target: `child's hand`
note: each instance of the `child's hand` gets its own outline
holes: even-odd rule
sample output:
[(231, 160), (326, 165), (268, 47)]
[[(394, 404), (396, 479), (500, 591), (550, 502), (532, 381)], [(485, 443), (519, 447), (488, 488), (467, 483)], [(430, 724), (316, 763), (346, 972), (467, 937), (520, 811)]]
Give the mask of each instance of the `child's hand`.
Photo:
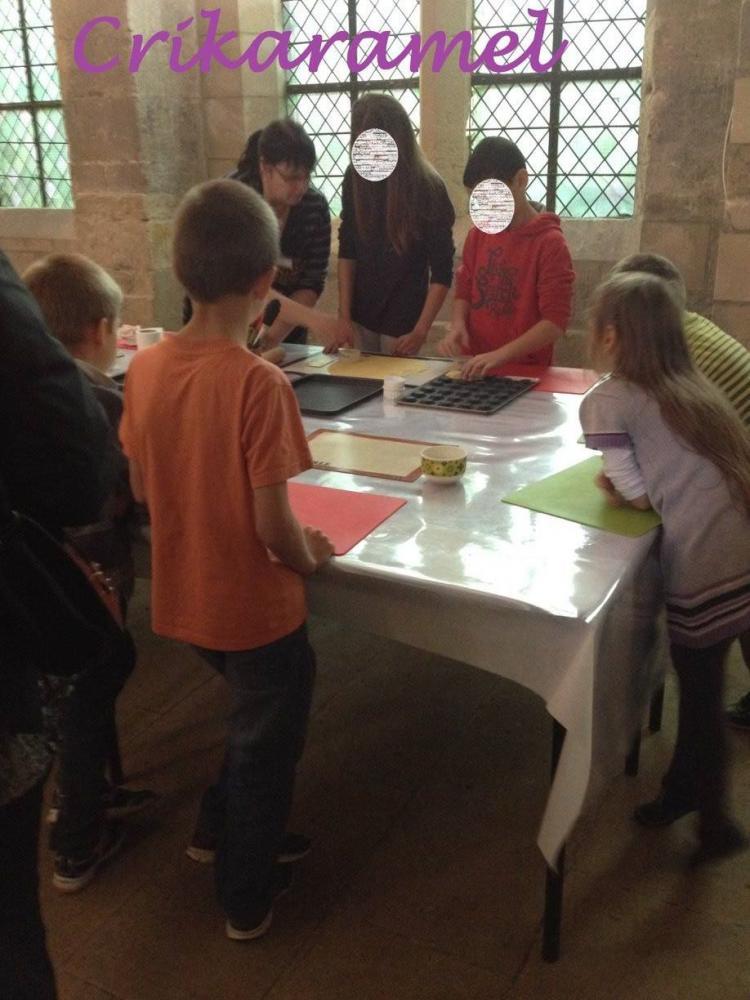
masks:
[(407, 355), (414, 355), (418, 354), (426, 339), (426, 334), (416, 329), (405, 335), (398, 337), (395, 341), (393, 350), (393, 354), (402, 356)]
[(471, 358), (462, 369), (462, 379), (475, 379), (483, 377), (489, 372), (503, 363), (504, 358), (502, 348), (495, 351), (484, 353)]
[(438, 353), (443, 356), (450, 357), (457, 357), (470, 353), (470, 347), (468, 331), (463, 323), (459, 324), (453, 323), (448, 333), (440, 342), (437, 347)]
[(328, 354), (334, 353), (341, 347), (354, 345), (356, 336), (354, 326), (351, 320), (335, 316), (331, 316), (325, 326), (325, 336), (326, 342), (324, 348), (324, 352)]
[(621, 507), (626, 505), (626, 501), (616, 489), (611, 481), (602, 470), (595, 477), (594, 481), (597, 487), (604, 492), (607, 503), (614, 507)]
[(317, 569), (330, 559), (334, 552), (334, 546), (328, 536), (318, 529), (306, 525), (303, 529), (309, 550), (315, 564), (315, 569)]

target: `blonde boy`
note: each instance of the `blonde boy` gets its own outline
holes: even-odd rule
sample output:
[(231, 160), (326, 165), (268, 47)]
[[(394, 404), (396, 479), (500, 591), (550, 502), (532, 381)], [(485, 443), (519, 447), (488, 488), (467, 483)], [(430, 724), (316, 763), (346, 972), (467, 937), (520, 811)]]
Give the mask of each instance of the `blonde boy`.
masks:
[[(41, 308), (49, 330), (69, 351), (107, 414), (112, 428), (111, 450), (117, 473), (116, 487), (106, 501), (97, 523), (78, 529), (67, 529), (68, 539), (86, 560), (99, 564), (118, 590), (123, 618), (133, 589), (134, 577), (130, 538), (133, 499), (129, 485), (128, 463), (116, 439), (123, 406), (120, 388), (106, 374), (115, 359), (117, 335), (123, 297), (117, 282), (95, 262), (78, 254), (53, 254), (33, 264), (22, 277)], [(49, 818), (54, 824), (49, 841), (56, 854), (52, 884), (62, 892), (75, 892), (85, 887), (94, 877), (100, 865), (120, 848), (124, 836), (115, 819), (148, 807), (155, 797), (153, 792), (110, 785), (106, 778), (106, 765), (115, 737), (115, 701), (135, 664), (135, 650), (129, 634), (125, 630), (120, 647), (112, 650), (111, 660), (103, 670), (80, 677), (62, 712), (59, 778)]]
[(149, 505), (152, 536), (152, 624), (156, 633), (190, 643), (228, 682), (232, 704), (224, 763), (216, 784), (204, 794), (189, 857), (202, 861), (215, 860), (218, 898), (227, 916), (226, 934), (237, 941), (262, 935), (271, 923), (273, 898), (290, 884), (289, 868), (277, 862), (295, 860), (310, 849), (306, 839), (285, 833), (291, 802), (296, 764), (302, 749), (316, 666), (305, 628), (306, 608), (303, 577), (317, 569), (333, 553), (329, 540), (322, 533), (299, 526), (288, 505), (287, 481), (312, 465), (295, 396), (284, 372), (246, 350), (247, 328), (261, 312), (278, 256), (278, 227), (271, 209), (256, 192), (233, 180), (203, 183), (187, 193), (178, 212), (174, 241), (174, 270), (193, 302), (193, 315), (182, 330), (136, 356), (127, 377), (121, 439), (130, 459), (135, 494)]

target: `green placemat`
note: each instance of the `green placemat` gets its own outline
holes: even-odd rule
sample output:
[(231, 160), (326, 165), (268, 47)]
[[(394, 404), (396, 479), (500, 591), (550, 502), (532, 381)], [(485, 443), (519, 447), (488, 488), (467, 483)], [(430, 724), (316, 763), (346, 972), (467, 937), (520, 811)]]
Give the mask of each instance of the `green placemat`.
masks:
[(640, 511), (633, 508), (615, 508), (608, 505), (602, 493), (594, 483), (594, 477), (601, 468), (601, 457), (593, 457), (535, 483), (531, 484), (504, 498), (503, 502), (509, 503), (622, 535), (636, 538), (662, 523), (655, 511)]

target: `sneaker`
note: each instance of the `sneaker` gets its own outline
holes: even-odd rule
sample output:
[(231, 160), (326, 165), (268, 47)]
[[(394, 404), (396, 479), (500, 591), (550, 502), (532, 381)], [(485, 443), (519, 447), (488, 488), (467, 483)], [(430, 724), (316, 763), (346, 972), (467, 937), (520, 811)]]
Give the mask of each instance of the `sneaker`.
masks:
[(73, 893), (81, 890), (93, 880), (99, 868), (122, 848), (125, 834), (119, 824), (111, 824), (105, 827), (99, 842), (90, 855), (80, 858), (72, 858), (59, 855), (55, 858), (52, 885), (61, 892)]
[[(278, 864), (289, 864), (294, 863), (304, 858), (310, 853), (312, 846), (312, 841), (304, 835), (292, 833), (286, 833), (283, 838), (277, 858)], [(194, 836), (193, 840), (186, 850), (186, 855), (195, 862), (201, 864), (213, 864), (215, 860), (216, 848), (215, 838)]]
[(724, 825), (717, 830), (709, 833), (703, 830), (700, 835), (700, 845), (690, 858), (689, 865), (693, 868), (731, 856), (744, 850), (750, 845), (747, 837), (739, 826), (732, 821), (727, 819)]
[(726, 714), (729, 724), (734, 727), (743, 730), (750, 731), (750, 691), (749, 691), (727, 710)]
[(663, 791), (656, 799), (638, 806), (633, 814), (634, 820), (644, 827), (656, 828), (670, 825), (686, 815), (697, 810), (697, 804), (691, 800), (676, 798)]
[(270, 905), (259, 908), (258, 914), (251, 914), (244, 920), (227, 919), (225, 927), (226, 935), (230, 940), (242, 942), (253, 940), (263, 936), (268, 930), (272, 922), (273, 914), (273, 902), (290, 890), (293, 880), (293, 873), (288, 867), (277, 864), (274, 869), (271, 893), (272, 900)]
[[(156, 792), (146, 789), (132, 789), (122, 786), (109, 786), (103, 796), (103, 802), (107, 819), (120, 819), (143, 811), (150, 807), (159, 797)], [(53, 793), (52, 804), (47, 814), (47, 822), (52, 825), (58, 821), (60, 806), (59, 794), (56, 789)]]

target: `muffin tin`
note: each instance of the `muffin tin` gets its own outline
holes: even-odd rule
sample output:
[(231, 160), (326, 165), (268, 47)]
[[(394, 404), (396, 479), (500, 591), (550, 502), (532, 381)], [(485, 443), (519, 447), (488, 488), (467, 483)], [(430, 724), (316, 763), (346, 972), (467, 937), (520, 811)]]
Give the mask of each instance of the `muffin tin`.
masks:
[(422, 385), (410, 388), (399, 398), (398, 405), (422, 407), (488, 415), (493, 414), (522, 394), (530, 390), (538, 383), (539, 379), (490, 376), (475, 380), (452, 379), (446, 376), (440, 376)]

